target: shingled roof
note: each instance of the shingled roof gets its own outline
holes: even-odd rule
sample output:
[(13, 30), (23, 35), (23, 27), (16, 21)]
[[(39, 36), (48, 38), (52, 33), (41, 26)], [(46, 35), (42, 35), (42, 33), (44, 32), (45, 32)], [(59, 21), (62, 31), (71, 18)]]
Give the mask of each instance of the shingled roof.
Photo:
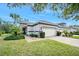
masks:
[(43, 20), (39, 20), (39, 21), (35, 23), (29, 22), (21, 22), (21, 24), (27, 24), (29, 26), (34, 26), (39, 24), (43, 24), (52, 26), (56, 26), (61, 28), (62, 27), (66, 27), (61, 24), (66, 24), (64, 23), (54, 23)]

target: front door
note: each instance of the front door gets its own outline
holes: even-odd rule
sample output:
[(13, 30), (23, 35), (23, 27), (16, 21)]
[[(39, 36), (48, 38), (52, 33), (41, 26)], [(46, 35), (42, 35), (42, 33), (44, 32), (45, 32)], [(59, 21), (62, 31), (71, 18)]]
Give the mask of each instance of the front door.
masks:
[(25, 26), (22, 30), (23, 30), (23, 34), (26, 35), (27, 29)]

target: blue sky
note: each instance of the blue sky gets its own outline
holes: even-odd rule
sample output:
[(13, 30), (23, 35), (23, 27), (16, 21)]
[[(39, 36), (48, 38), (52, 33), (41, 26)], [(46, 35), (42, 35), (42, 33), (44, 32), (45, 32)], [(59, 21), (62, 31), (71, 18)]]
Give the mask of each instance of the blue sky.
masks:
[(47, 9), (44, 11), (38, 14), (35, 14), (30, 7), (24, 7), (20, 8), (10, 9), (5, 5), (7, 4), (0, 4), (0, 18), (1, 18), (7, 21), (12, 21), (12, 17), (11, 19), (9, 16), (10, 13), (14, 13), (18, 14), (23, 18), (29, 19), (31, 21), (36, 22), (34, 21), (44, 20), (54, 23), (59, 23), (63, 22), (68, 24), (66, 25), (79, 25), (79, 21), (75, 21), (70, 19), (69, 20), (65, 20), (62, 18), (58, 18), (56, 13), (55, 13), (52, 11), (48, 9)]

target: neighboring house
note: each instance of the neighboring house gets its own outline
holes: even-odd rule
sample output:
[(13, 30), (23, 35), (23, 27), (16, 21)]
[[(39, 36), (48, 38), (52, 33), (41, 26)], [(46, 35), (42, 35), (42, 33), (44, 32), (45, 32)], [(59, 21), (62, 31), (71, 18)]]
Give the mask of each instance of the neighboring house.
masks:
[(40, 21), (32, 24), (31, 22), (31, 25), (28, 21), (28, 23), (24, 22), (20, 23), (23, 30), (25, 31), (26, 35), (30, 36), (28, 35), (33, 34), (37, 34), (39, 37), (40, 34), (38, 33), (43, 32), (45, 33), (45, 37), (56, 36), (58, 31), (61, 32), (63, 31), (66, 25), (65, 23), (61, 23), (57, 24), (45, 21)]
[(65, 28), (64, 29), (68, 31), (66, 32), (75, 32), (79, 30), (79, 27), (72, 25), (73, 26), (69, 25), (71, 26), (65, 26)]

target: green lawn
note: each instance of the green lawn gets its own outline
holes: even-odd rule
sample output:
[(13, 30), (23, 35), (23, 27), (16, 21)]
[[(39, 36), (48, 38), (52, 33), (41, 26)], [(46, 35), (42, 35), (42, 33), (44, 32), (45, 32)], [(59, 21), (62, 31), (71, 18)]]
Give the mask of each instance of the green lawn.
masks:
[(79, 36), (72, 36), (72, 38), (79, 39)]
[(35, 42), (37, 41), (33, 42), (27, 42), (27, 41), (23, 39), (19, 40), (11, 40), (5, 41), (7, 40), (0, 39), (0, 55), (11, 55), (9, 56), (15, 55), (13, 56), (19, 55), (17, 56), (21, 55), (19, 56), (23, 55), (27, 55), (25, 56), (29, 55), (33, 55), (31, 56), (38, 55), (45, 55), (50, 56), (48, 55), (53, 56), (64, 56), (62, 55), (67, 56), (71, 56), (71, 55), (75, 56), (79, 56), (79, 48), (77, 47), (70, 46), (62, 43), (51, 40), (45, 40), (39, 41)]

